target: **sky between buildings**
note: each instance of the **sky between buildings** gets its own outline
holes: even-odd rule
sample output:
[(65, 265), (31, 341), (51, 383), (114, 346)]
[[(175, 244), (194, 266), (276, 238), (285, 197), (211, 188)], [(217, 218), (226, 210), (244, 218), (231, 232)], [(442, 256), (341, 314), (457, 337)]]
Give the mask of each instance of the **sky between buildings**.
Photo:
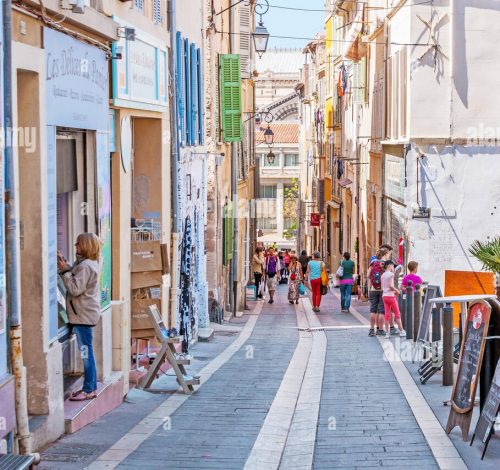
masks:
[[(272, 48), (276, 47), (283, 48), (303, 48), (309, 41), (305, 39), (299, 39), (277, 38), (272, 36), (288, 36), (310, 38), (314, 38), (317, 33), (323, 30), (325, 16), (324, 9), (324, 0), (269, 0), (270, 7), (268, 12), (262, 17), (264, 25), (266, 26), (271, 36), (269, 40), (268, 48)], [(304, 11), (283, 9), (278, 7), (298, 8), (320, 10), (322, 11)], [(259, 20), (258, 14), (255, 20)]]

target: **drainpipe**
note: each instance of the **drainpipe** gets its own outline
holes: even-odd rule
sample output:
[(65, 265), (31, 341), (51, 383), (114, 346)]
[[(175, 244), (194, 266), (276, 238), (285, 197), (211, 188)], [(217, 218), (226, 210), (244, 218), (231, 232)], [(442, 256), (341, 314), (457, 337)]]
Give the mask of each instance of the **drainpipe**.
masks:
[(233, 218), (233, 254), (231, 272), (233, 295), (232, 310), (233, 316), (236, 316), (238, 295), (238, 250), (239, 246), (238, 213), (238, 192), (237, 188), (238, 172), (238, 160), (237, 143), (231, 143), (232, 157), (231, 185), (232, 189), (232, 200), (233, 210), (232, 214)]
[[(239, 246), (238, 213), (238, 150), (237, 143), (233, 142), (231, 145), (231, 162), (232, 166), (231, 171), (231, 185), (233, 214), (233, 256), (231, 266), (231, 286), (233, 291), (232, 300), (232, 312), (233, 316), (236, 316), (237, 309), (238, 291), (238, 250)], [(229, 11), (229, 23), (231, 29), (233, 26), (234, 16), (232, 8)], [(234, 35), (231, 35), (230, 40), (230, 53), (233, 53), (234, 43)]]
[(169, 65), (173, 79), (171, 85), (172, 89), (170, 106), (171, 152), (172, 183), (172, 242), (170, 304), (170, 327), (176, 326), (176, 320), (178, 308), (179, 276), (178, 277), (179, 239), (179, 203), (178, 199), (179, 193), (179, 183), (180, 153), (178, 133), (177, 94), (178, 72), (175, 59), (177, 53), (176, 46), (176, 0), (169, 0), (168, 7), (168, 13), (170, 20), (170, 46)]
[[(4, 0), (3, 5), (3, 24), (4, 32), (3, 43), (4, 65), (4, 105), (5, 155), (4, 171), (5, 177), (5, 215), (6, 237), (5, 242), (6, 264), (7, 313), (10, 326), (11, 356), (11, 364), (12, 372), (15, 378), (15, 388), (17, 435), (19, 450), (20, 454), (31, 454), (31, 438), (29, 429), (27, 399), (27, 374), (23, 363), (22, 344), (22, 329), (18, 295), (19, 291), (19, 275), (18, 268), (19, 256), (17, 240), (18, 234), (16, 215), (14, 156), (13, 151), (13, 134), (12, 71), (12, 52), (11, 48), (12, 34), (12, 5), (11, 0)], [(39, 455), (35, 459), (39, 461)]]

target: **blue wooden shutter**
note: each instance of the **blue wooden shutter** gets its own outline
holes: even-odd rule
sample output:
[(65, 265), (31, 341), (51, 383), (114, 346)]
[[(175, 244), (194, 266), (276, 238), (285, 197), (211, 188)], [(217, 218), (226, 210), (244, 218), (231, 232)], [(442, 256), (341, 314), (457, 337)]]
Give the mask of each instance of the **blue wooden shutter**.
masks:
[(179, 134), (179, 142), (181, 146), (185, 146), (185, 102), (184, 95), (185, 97), (184, 74), (184, 49), (182, 37), (180, 32), (176, 32), (176, 50), (177, 54), (176, 61), (176, 83), (177, 105), (177, 130)]
[(189, 43), (188, 39), (184, 39), (184, 55), (185, 85), (186, 107), (185, 119), (186, 121), (186, 139), (187, 145), (192, 145), (192, 140), (191, 101), (190, 76), (190, 71), (189, 58), (190, 54)]
[(192, 145), (198, 145), (198, 113), (197, 82), (198, 76), (197, 78), (196, 62), (197, 64), (196, 48), (193, 42), (190, 47), (190, 64), (191, 86), (191, 128), (192, 132), (191, 137)]
[(197, 50), (197, 78), (198, 78), (197, 82), (198, 88), (197, 86), (198, 108), (198, 131), (199, 137), (198, 135), (199, 144), (202, 145), (204, 140), (204, 136), (203, 121), (204, 112), (203, 103), (203, 89), (201, 56), (201, 52), (199, 48)]

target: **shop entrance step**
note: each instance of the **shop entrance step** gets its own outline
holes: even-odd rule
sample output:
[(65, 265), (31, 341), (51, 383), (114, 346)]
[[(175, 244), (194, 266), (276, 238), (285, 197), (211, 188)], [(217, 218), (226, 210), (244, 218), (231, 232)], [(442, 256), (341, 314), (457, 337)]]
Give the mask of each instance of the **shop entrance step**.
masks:
[(121, 404), (123, 400), (123, 374), (114, 372), (106, 383), (98, 383), (97, 397), (95, 399), (78, 402), (70, 401), (69, 399), (64, 401), (65, 427), (65, 431), (68, 435), (74, 433), (80, 429), (96, 420)]

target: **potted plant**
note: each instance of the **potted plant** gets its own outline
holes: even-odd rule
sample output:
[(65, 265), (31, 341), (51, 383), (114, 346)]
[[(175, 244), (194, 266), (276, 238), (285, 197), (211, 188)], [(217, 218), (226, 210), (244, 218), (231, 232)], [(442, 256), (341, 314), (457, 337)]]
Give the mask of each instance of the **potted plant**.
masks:
[(475, 241), (469, 249), (470, 253), (476, 258), (483, 263), (483, 270), (493, 271), (495, 275), (496, 296), (500, 302), (500, 236), (486, 242)]

